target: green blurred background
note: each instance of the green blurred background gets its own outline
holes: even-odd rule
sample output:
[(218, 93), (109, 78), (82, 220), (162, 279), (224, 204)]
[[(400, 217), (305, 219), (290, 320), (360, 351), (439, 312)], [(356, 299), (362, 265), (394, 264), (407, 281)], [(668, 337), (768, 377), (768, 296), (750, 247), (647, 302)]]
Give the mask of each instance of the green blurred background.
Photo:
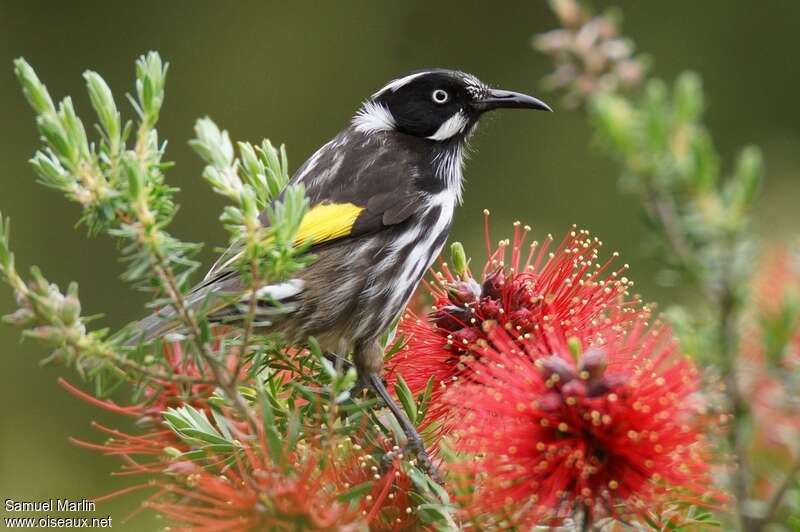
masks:
[[(166, 157), (179, 164), (168, 174), (171, 183), (181, 188), (182, 209), (171, 229), (186, 240), (207, 242), (201, 257), (207, 265), (226, 237), (217, 220), (222, 204), (199, 177), (201, 165), (187, 146), (195, 119), (208, 114), (236, 138), (257, 141), (265, 136), (287, 145), (292, 169), (346, 124), (361, 100), (394, 76), (418, 67), (441, 66), (466, 70), (497, 86), (535, 93), (559, 107), (557, 98), (542, 91), (538, 80), (550, 70), (549, 60), (530, 49), (530, 37), (555, 25), (544, 2), (528, 1), (287, 2), (138, 1), (134, 2), (45, 2), (0, 0), (0, 210), (13, 219), (14, 246), (20, 266), (40, 265), (50, 279), (62, 285), (77, 279), (86, 312), (105, 312), (105, 325), (116, 327), (143, 314), (144, 297), (123, 287), (114, 243), (106, 238), (88, 239), (83, 228), (73, 229), (79, 208), (37, 185), (26, 161), (38, 143), (31, 112), (18, 89), (11, 67), (12, 58), (23, 55), (33, 64), (56, 99), (71, 93), (86, 120), (91, 120), (80, 74), (88, 68), (100, 71), (118, 96), (132, 89), (132, 61), (146, 50), (156, 49), (171, 63), (160, 133), (170, 141)], [(685, 68), (702, 73), (710, 106), (707, 116), (719, 149), (728, 162), (742, 144), (756, 143), (763, 147), (769, 176), (757, 214), (758, 228), (769, 238), (783, 238), (800, 229), (797, 203), (800, 198), (800, 69), (796, 57), (800, 42), (800, 2), (776, 0), (757, 3), (725, 0), (651, 2), (631, 1), (613, 2), (625, 11), (624, 31), (655, 59), (654, 73), (669, 80)], [(551, 114), (505, 113), (485, 122), (473, 142), (477, 150), (468, 165), (465, 204), (457, 214), (454, 234), (478, 260), (483, 256), (479, 230), (482, 208), (492, 210), (496, 239), (506, 234), (515, 218), (531, 224), (538, 235), (561, 232), (575, 222), (604, 238), (608, 251), (620, 250), (644, 298), (666, 304), (687, 295), (658, 286), (653, 277), (659, 265), (642, 250), (644, 229), (635, 200), (617, 191), (617, 169), (594, 149), (584, 117), (575, 111)], [(118, 462), (71, 446), (66, 436), (100, 440), (88, 425), (92, 419), (124, 427), (121, 421), (73, 398), (56, 385), (57, 376), (79, 379), (61, 367), (38, 368), (44, 351), (31, 342), (20, 344), (16, 330), (3, 326), (0, 331), (0, 499), (88, 498), (131, 484), (132, 480), (109, 477)], [(138, 504), (134, 494), (101, 506), (97, 515), (111, 514), (117, 523)], [(152, 516), (138, 516), (124, 528), (150, 530), (157, 523)], [(0, 314), (14, 308), (8, 289), (0, 287)]]

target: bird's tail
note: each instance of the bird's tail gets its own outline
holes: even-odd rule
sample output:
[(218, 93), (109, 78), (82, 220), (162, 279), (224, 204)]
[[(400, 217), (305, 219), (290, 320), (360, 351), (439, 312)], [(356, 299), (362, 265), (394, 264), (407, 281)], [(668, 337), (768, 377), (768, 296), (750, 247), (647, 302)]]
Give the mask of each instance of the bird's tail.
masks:
[[(213, 323), (235, 323), (241, 320), (248, 311), (253, 292), (237, 290), (225, 290), (226, 286), (221, 282), (212, 282), (195, 288), (186, 298), (184, 302), (187, 308), (195, 310), (201, 308)], [(254, 317), (260, 327), (270, 326), (274, 320), (297, 309), (298, 305), (297, 298), (304, 288), (304, 282), (299, 279), (291, 279), (283, 282), (261, 287), (256, 294), (258, 301)], [(168, 306), (127, 327), (120, 333), (125, 335), (125, 346), (133, 347), (173, 333), (180, 336), (184, 331), (184, 327), (173, 306)], [(236, 286), (237, 280), (233, 279), (230, 283)]]
[(174, 332), (179, 333), (181, 326), (180, 321), (176, 319), (176, 313), (173, 308), (169, 307), (153, 313), (139, 321), (126, 327), (121, 333), (125, 336), (125, 345), (128, 347), (134, 347), (140, 344), (145, 343)]

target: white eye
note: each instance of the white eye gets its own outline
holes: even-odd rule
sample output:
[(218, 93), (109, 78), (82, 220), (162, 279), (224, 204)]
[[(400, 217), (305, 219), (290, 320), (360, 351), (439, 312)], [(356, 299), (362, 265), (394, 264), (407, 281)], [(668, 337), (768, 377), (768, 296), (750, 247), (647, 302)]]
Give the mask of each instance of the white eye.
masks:
[(439, 89), (435, 89), (432, 94), (432, 100), (438, 104), (442, 104), (446, 103), (449, 99), (449, 94), (445, 90)]

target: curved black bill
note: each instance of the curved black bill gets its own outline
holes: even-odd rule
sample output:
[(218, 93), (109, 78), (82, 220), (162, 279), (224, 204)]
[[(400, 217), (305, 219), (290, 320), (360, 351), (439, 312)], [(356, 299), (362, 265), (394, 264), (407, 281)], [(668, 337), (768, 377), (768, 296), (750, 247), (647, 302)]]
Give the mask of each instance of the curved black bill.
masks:
[(476, 103), (476, 107), (482, 111), (487, 111), (500, 108), (522, 108), (540, 110), (549, 112), (553, 112), (552, 108), (544, 102), (534, 97), (521, 93), (510, 91), (492, 89), (480, 100)]

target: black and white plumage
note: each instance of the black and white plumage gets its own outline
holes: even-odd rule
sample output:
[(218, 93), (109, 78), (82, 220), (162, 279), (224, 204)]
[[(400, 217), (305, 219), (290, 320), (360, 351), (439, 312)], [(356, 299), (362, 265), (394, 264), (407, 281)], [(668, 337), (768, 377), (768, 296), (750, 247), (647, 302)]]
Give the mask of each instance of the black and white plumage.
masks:
[[(415, 72), (393, 80), (364, 102), (348, 126), (315, 153), (298, 169), (290, 182), (303, 184), (311, 207), (306, 219), (324, 220), (325, 226), (336, 230), (321, 232), (310, 250), (318, 258), (298, 274), (296, 278), (261, 289), (264, 303), (259, 305), (259, 319), (297, 343), (313, 335), (326, 350), (343, 355), (352, 352), (360, 376), (381, 389), (379, 377), (384, 357), (377, 340), (400, 314), (425, 273), (440, 252), (448, 236), (456, 206), (461, 202), (463, 156), (466, 142), (484, 112), (498, 108), (524, 108), (550, 110), (542, 101), (519, 93), (491, 89), (472, 75), (456, 71), (434, 69)], [(215, 298), (230, 301), (230, 294), (242, 293), (243, 287), (227, 256), (217, 263), (190, 298), (192, 303)], [(231, 322), (245, 313), (250, 294), (243, 294), (240, 302), (220, 308), (209, 317), (213, 320)], [(163, 314), (146, 319), (140, 326), (148, 338), (169, 330)], [(390, 402), (385, 390), (377, 390)]]

